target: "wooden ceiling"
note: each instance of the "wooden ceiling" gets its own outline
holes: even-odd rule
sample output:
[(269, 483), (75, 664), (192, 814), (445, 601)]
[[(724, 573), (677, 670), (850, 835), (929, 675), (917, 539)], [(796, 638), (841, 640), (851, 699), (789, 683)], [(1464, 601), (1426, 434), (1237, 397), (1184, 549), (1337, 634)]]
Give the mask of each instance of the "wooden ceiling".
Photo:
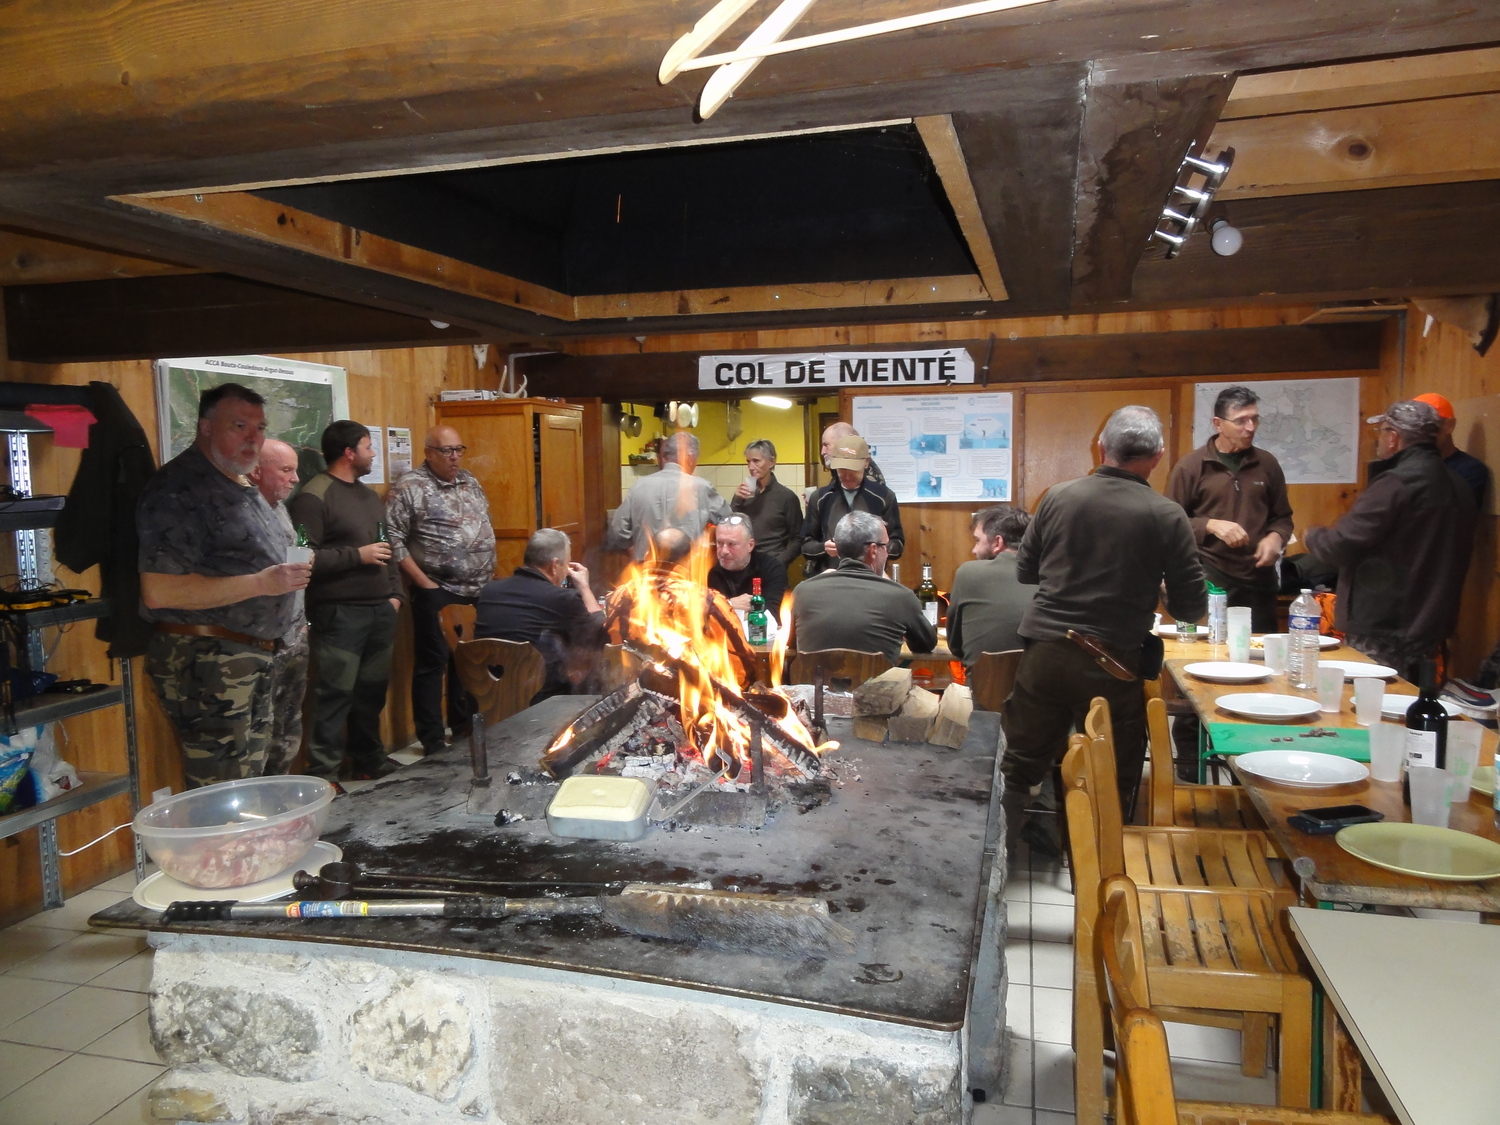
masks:
[[(694, 119), (702, 73), (661, 86), (654, 75), (664, 52), (711, 1), (625, 0), (585, 7), (546, 0), (222, 0), (120, 0), (110, 5), (5, 6), (0, 12), (0, 269), (12, 357), (51, 360), (485, 339), (542, 348), (577, 335), (630, 332), (1030, 314), (1255, 300), (1403, 296), (1500, 288), (1500, 7), (1482, 0), (1362, 0), (1315, 6), (1300, 0), (1058, 0), (1013, 12), (768, 59), (714, 118)], [(1220, 199), (1246, 241), (1236, 258), (1217, 258), (1199, 236), (1173, 261), (1146, 243), (1185, 149), (1196, 140), (1238, 154)], [(822, 0), (798, 27), (810, 33), (935, 7), (929, 0)], [(734, 42), (771, 8), (766, 0), (728, 38)]]

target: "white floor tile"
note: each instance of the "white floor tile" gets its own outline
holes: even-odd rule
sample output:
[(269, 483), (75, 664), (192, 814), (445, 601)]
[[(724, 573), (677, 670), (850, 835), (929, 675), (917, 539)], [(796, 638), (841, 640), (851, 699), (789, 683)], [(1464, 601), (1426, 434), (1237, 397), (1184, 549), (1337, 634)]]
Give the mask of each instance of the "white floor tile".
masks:
[(0, 1100), (0, 1120), (9, 1125), (88, 1125), (135, 1094), (164, 1071), (165, 1067), (118, 1060), (93, 1058), (76, 1055), (61, 1062)]
[(1033, 902), (1031, 906), (1031, 937), (1037, 941), (1072, 942), (1074, 919), (1073, 907)]
[(128, 896), (128, 892), (112, 891), (97, 887), (78, 894), (66, 900), (61, 908), (53, 910), (45, 910), (17, 924), (18, 928), (32, 928), (63, 929), (84, 932), (89, 929), (87, 920), (92, 914), (111, 906)]
[(160, 1060), (152, 1044), (148, 1013), (141, 1011), (110, 1032), (106, 1033), (85, 1047), (81, 1053), (160, 1065)]
[(8, 974), (0, 982), (0, 1029), (63, 996), (75, 986), (71, 984), (42, 980), (35, 980)]
[(1023, 903), (1030, 901), (1031, 887), (1029, 877), (1024, 873), (1013, 873), (1007, 877), (1004, 897), (1007, 902)]
[(144, 993), (149, 991), (154, 954), (152, 950), (148, 949), (137, 954), (91, 979), (88, 983), (94, 986)]
[(972, 1118), (973, 1125), (1033, 1125), (1033, 1111), (1028, 1107), (1015, 1106), (999, 1103), (987, 1102), (974, 1107)]
[(1073, 985), (1074, 953), (1072, 944), (1040, 941), (1033, 944), (1031, 960), (1031, 983), (1042, 987), (1070, 989)]
[(1005, 1086), (1000, 1100), (1009, 1105), (1030, 1107), (1032, 1103), (1034, 1046), (1030, 1040), (1019, 1037), (1011, 1037), (1009, 1042)]
[(1042, 1110), (1037, 1110), (1035, 1116), (1035, 1125), (1074, 1125), (1075, 1119), (1074, 1114)]
[(1014, 1037), (1030, 1039), (1032, 1032), (1032, 1013), (1031, 990), (1025, 985), (1012, 984), (1008, 987), (1006, 1001), (1006, 1023)]
[[(82, 986), (75, 989), (0, 1030), (0, 1040), (74, 1051), (78, 1050), (147, 1008), (148, 998), (143, 994)], [(0, 1121), (8, 1121), (0, 1111)]]
[(1170, 1053), (1172, 1057), (1238, 1065), (1241, 1055), (1241, 1038), (1239, 1033), (1230, 1029), (1173, 1023), (1166, 1023)]
[(0, 1099), (70, 1056), (64, 1051), (28, 1045), (0, 1042)]
[(134, 957), (148, 948), (143, 936), (132, 934), (97, 934), (85, 933), (14, 968), (8, 975), (82, 984)]
[(1044, 903), (1063, 906), (1070, 910), (1074, 907), (1075, 899), (1071, 891), (1067, 872), (1058, 872), (1054, 877), (1035, 877), (1031, 883), (1031, 899), (1033, 903)]
[(1277, 1077), (1271, 1070), (1261, 1078), (1246, 1077), (1241, 1073), (1238, 1063), (1228, 1064), (1173, 1058), (1172, 1068), (1176, 1097), (1186, 1100), (1219, 1101), (1268, 1105), (1277, 1104)]
[(1074, 1055), (1071, 1047), (1049, 1043), (1039, 1042), (1034, 1044), (1034, 1103), (1037, 1108), (1071, 1113), (1074, 1108)]
[(0, 972), (6, 972), (18, 965), (78, 936), (76, 931), (27, 926), (19, 924), (0, 931)]
[(131, 893), (136, 885), (133, 867), (132, 869), (101, 884), (95, 889), (125, 894)]
[(1022, 984), (1031, 984), (1031, 942), (1025, 939), (1013, 938), (1006, 944), (1005, 957), (1007, 977), (1011, 983)]
[(1067, 1045), (1072, 1042), (1072, 991), (1068, 990), (1032, 986), (1032, 1037), (1040, 1043), (1047, 1043)]
[(115, 1108), (97, 1119), (92, 1125), (162, 1125), (149, 1112), (148, 1100), (153, 1079)]

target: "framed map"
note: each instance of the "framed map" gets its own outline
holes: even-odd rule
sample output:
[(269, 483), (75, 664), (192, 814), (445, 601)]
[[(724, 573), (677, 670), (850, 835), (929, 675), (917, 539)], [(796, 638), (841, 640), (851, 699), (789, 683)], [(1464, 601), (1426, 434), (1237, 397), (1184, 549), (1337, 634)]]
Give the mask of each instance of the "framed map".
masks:
[(196, 439), (198, 399), (203, 391), (227, 382), (236, 382), (266, 397), (267, 435), (286, 442), (297, 450), (300, 480), (305, 481), (325, 469), (320, 447), (321, 433), (333, 420), (349, 417), (346, 374), (344, 368), (262, 356), (232, 356), (159, 360), (155, 363), (159, 437), (163, 462), (183, 452)]
[(1288, 484), (1345, 484), (1358, 482), (1360, 425), (1358, 378), (1320, 379), (1206, 383), (1196, 383), (1194, 402), (1194, 444), (1203, 447), (1213, 433), (1211, 421), (1215, 399), (1223, 389), (1236, 385), (1246, 386), (1260, 396), (1259, 411), (1262, 420), (1255, 438), (1256, 446), (1273, 454), (1281, 466)]

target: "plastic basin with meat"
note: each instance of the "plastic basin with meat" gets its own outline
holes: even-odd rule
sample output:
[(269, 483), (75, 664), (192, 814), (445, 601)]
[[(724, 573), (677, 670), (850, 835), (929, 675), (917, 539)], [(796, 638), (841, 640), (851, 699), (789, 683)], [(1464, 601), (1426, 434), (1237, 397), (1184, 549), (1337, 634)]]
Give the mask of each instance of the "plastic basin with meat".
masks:
[(200, 888), (240, 887), (274, 877), (299, 863), (318, 839), (335, 793), (331, 784), (317, 777), (292, 775), (242, 779), (210, 785), (164, 799), (139, 811), (132, 826), (152, 859), (173, 879)]

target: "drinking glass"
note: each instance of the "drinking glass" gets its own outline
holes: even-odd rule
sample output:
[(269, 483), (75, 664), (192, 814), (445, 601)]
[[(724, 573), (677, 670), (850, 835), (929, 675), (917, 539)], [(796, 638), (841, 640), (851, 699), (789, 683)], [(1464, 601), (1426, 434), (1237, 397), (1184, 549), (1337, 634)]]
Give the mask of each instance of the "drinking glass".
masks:
[(1341, 711), (1343, 694), (1344, 672), (1341, 667), (1319, 667), (1316, 679), (1320, 711), (1334, 713)]
[(1452, 772), (1447, 769), (1428, 766), (1409, 766), (1408, 771), (1411, 795), (1411, 818), (1413, 823), (1446, 828), (1449, 824), (1454, 780)]
[(1381, 711), (1386, 684), (1383, 680), (1367, 677), (1360, 677), (1353, 680), (1355, 708), (1357, 723), (1362, 726), (1371, 727), (1378, 725), (1381, 721)]
[(1377, 723), (1370, 731), (1370, 767), (1373, 780), (1384, 782), (1400, 782), (1405, 748), (1405, 727), (1385, 723)]
[(1234, 662), (1246, 662), (1249, 658), (1249, 648), (1251, 625), (1251, 610), (1247, 607), (1231, 607), (1226, 610), (1228, 639), (1229, 659)]
[(1267, 634), (1263, 640), (1263, 648), (1266, 667), (1268, 671), (1278, 675), (1285, 673), (1287, 662), (1287, 636), (1283, 634)]
[(1468, 800), (1474, 772), (1479, 759), (1481, 727), (1476, 723), (1453, 718), (1448, 724), (1446, 757), (1448, 770), (1453, 774), (1454, 782), (1452, 798), (1454, 803), (1462, 803)]

